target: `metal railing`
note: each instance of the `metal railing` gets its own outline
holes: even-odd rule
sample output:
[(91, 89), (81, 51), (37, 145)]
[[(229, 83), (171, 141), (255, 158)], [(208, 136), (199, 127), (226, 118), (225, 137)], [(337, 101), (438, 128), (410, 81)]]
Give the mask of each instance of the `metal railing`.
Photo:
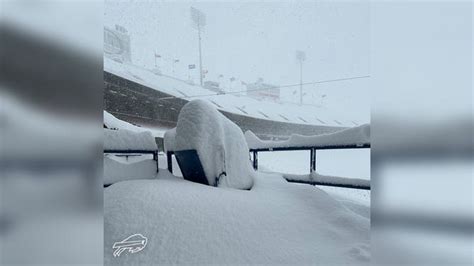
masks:
[[(310, 173), (316, 173), (316, 154), (317, 150), (329, 150), (352, 149), (370, 149), (371, 146), (370, 143), (364, 143), (362, 144), (335, 145), (308, 146), (281, 147), (261, 148), (250, 148), (249, 150), (252, 155), (252, 164), (254, 169), (258, 171), (258, 153), (261, 152), (288, 151), (293, 151), (310, 150)], [(349, 188), (357, 189), (370, 190), (370, 186), (360, 185), (356, 186), (349, 183), (337, 182), (327, 182), (300, 180), (292, 180), (286, 178), (288, 182), (302, 183), (306, 184), (317, 185), (331, 186)]]
[[(311, 146), (283, 147), (263, 148), (256, 148), (254, 149), (250, 148), (249, 152), (254, 155), (252, 157), (252, 164), (254, 169), (258, 171), (258, 153), (261, 152), (286, 151), (291, 151), (310, 150), (310, 172), (315, 174), (316, 170), (316, 154), (317, 150), (329, 150), (352, 149), (367, 149), (371, 148), (370, 143), (365, 143), (363, 144), (337, 145)], [(339, 187), (357, 189), (370, 190), (370, 185), (354, 185), (349, 183), (339, 182), (331, 182), (309, 181), (304, 181), (296, 180), (285, 178), (288, 182), (301, 183), (313, 185), (318, 185)], [(170, 172), (173, 173), (172, 159), (174, 152), (172, 151), (166, 151), (167, 161), (167, 167)]]

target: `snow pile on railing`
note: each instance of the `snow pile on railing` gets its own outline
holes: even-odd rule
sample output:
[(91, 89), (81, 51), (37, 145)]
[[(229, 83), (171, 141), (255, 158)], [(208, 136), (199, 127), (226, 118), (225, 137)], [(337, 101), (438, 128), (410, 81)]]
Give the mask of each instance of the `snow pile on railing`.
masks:
[(175, 146), (175, 152), (182, 151), (196, 150), (209, 185), (223, 187), (229, 187), (239, 189), (250, 189), (253, 185), (253, 181), (255, 172), (252, 168), (249, 159), (249, 150), (243, 134), (240, 128), (228, 119), (209, 103), (203, 100), (195, 100), (186, 104), (181, 110), (179, 115), (176, 129)]
[(155, 140), (151, 133), (147, 131), (141, 132), (134, 132), (124, 129), (116, 130), (104, 129), (104, 150), (113, 151), (157, 151), (157, 145)]
[(328, 146), (361, 145), (370, 144), (370, 124), (366, 124), (361, 126), (346, 129), (333, 133), (310, 136), (296, 135), (291, 135), (289, 139), (284, 141), (266, 141), (260, 140), (252, 131), (246, 131), (245, 136), (248, 146), (252, 149), (263, 149), (280, 147), (305, 147)]
[(286, 174), (282, 174), (285, 179), (290, 182), (295, 182), (306, 183), (315, 185), (320, 184), (318, 185), (325, 184), (330, 184), (333, 186), (349, 187), (358, 188), (363, 188), (370, 189), (370, 180), (366, 180), (357, 178), (352, 178), (332, 176), (323, 175), (313, 172), (312, 173), (304, 175)]

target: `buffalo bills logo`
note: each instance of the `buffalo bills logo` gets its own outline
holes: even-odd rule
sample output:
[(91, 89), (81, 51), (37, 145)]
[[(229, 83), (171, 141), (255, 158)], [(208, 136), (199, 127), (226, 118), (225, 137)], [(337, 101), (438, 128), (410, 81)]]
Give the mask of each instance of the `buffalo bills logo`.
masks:
[(113, 245), (113, 249), (115, 249), (113, 256), (116, 257), (120, 256), (124, 251), (127, 251), (133, 254), (138, 252), (144, 249), (147, 243), (147, 238), (140, 234), (134, 234), (119, 242), (115, 242)]

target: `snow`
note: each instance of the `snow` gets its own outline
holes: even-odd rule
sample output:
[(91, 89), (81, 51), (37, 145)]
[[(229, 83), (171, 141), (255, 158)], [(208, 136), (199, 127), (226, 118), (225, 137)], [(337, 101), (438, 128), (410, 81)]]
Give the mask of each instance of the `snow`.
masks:
[[(119, 182), (105, 189), (104, 196), (104, 224), (105, 238), (104, 261), (105, 265), (209, 264), (291, 264), (348, 265), (369, 264), (370, 223), (368, 218), (354, 212), (319, 188), (307, 185), (288, 183), (281, 175), (260, 173), (255, 178), (255, 183), (251, 190), (221, 189), (203, 185), (176, 178), (166, 171), (160, 171), (157, 180), (138, 180)], [(149, 239), (146, 248), (135, 254), (123, 254), (119, 257), (113, 257), (112, 244), (138, 232)]]
[(125, 129), (130, 131), (139, 132), (146, 131), (142, 128), (137, 126), (119, 119), (114, 116), (108, 112), (104, 110), (103, 112), (104, 124), (107, 128), (112, 129)]
[(196, 150), (202, 164), (208, 183), (212, 186), (227, 187), (239, 189), (250, 189), (253, 184), (253, 180), (255, 172), (251, 166), (249, 159), (249, 150), (242, 131), (238, 126), (228, 119), (209, 103), (203, 100), (193, 100), (185, 105), (180, 112), (176, 128), (175, 151)]
[(346, 145), (350, 145), (354, 144), (359, 145), (370, 143), (370, 124), (366, 124), (360, 126), (346, 129), (333, 133), (310, 136), (295, 135), (291, 135), (289, 139), (284, 141), (261, 141), (252, 131), (245, 131), (245, 137), (248, 144), (251, 149), (261, 149), (283, 147), (312, 147), (317, 146)]
[(155, 139), (149, 131), (141, 132), (135, 132), (128, 130), (124, 129), (118, 130), (104, 129), (104, 150), (109, 150), (126, 151), (131, 150), (152, 151), (156, 151), (158, 148)]
[(117, 118), (108, 112), (104, 110), (103, 113), (104, 124), (107, 128), (112, 129), (124, 129), (135, 132), (143, 132), (147, 131), (151, 132), (154, 137), (158, 137), (162, 138), (164, 134), (165, 130), (166, 129), (158, 128), (153, 128), (137, 126)]
[(332, 176), (318, 174), (317, 172), (312, 172), (312, 173), (304, 175), (286, 174), (282, 174), (286, 179), (290, 181), (298, 181), (319, 183), (341, 185), (349, 185), (359, 187), (370, 187), (370, 180), (361, 179), (357, 178), (352, 178)]
[[(106, 155), (104, 158), (104, 185), (109, 185), (120, 181), (138, 179), (151, 179), (156, 178), (157, 172), (157, 165), (156, 161), (152, 159), (130, 160), (122, 158), (115, 156)], [(144, 157), (142, 156), (136, 156), (139, 157)]]

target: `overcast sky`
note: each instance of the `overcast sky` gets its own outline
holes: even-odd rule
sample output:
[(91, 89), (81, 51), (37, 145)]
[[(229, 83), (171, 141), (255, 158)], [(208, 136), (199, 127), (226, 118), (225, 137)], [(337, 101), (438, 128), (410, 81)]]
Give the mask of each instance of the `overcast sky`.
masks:
[[(294, 55), (296, 50), (305, 50), (307, 59), (304, 63), (303, 74), (305, 82), (359, 76), (370, 75), (369, 63), (370, 23), (369, 3), (249, 3), (200, 3), (174, 3), (107, 1), (104, 9), (105, 15), (105, 25), (111, 27), (115, 24), (123, 25), (130, 33), (132, 40), (132, 59), (135, 64), (152, 68), (154, 64), (154, 51), (163, 56), (162, 69), (171, 73), (173, 58), (179, 59), (180, 63), (176, 65), (176, 75), (183, 78), (188, 76), (187, 64), (198, 64), (198, 38), (190, 17), (190, 6), (196, 7), (207, 15), (207, 23), (202, 37), (203, 57), (203, 67), (209, 71), (207, 80), (217, 80), (221, 73), (227, 82), (230, 77), (250, 83), (261, 77), (268, 83), (280, 85), (299, 83), (299, 67)], [(305, 87), (308, 102), (317, 103), (321, 100), (320, 96), (326, 94), (353, 102), (359, 101), (353, 97), (368, 98), (368, 80), (356, 80), (318, 85), (317, 90), (315, 85)], [(289, 99), (294, 95), (295, 88), (285, 89), (283, 93)], [(198, 69), (191, 75), (198, 81)]]

